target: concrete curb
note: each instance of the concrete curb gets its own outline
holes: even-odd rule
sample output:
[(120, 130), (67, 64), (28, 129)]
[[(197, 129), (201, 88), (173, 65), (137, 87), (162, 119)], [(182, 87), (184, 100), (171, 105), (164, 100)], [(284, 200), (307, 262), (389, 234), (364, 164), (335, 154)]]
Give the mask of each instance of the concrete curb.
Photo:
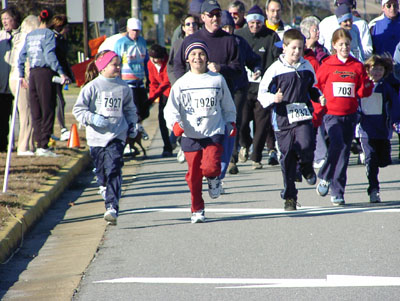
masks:
[(33, 195), (32, 199), (24, 206), (30, 208), (21, 215), (11, 219), (6, 226), (5, 229), (0, 232), (0, 263), (4, 263), (18, 246), (26, 232), (40, 219), (53, 202), (57, 200), (58, 198), (72, 182), (90, 162), (91, 158), (88, 150), (82, 150), (78, 156), (69, 162), (53, 177), (44, 183), (44, 187), (50, 187), (44, 189)]

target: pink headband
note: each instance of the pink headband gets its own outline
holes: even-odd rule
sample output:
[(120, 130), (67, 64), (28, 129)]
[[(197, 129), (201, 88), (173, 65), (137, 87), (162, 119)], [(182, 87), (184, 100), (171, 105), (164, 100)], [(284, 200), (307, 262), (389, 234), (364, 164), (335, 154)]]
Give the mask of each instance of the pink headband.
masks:
[(116, 53), (112, 51), (109, 51), (95, 61), (95, 64), (99, 72), (103, 70), (117, 54)]

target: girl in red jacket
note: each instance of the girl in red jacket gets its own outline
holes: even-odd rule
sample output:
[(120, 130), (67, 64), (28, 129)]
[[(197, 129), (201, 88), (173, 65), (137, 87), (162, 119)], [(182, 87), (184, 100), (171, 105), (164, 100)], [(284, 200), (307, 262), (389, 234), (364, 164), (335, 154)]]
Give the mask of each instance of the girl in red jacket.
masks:
[(159, 111), (158, 115), (159, 125), (164, 145), (162, 155), (162, 157), (172, 157), (172, 146), (169, 138), (169, 134), (164, 117), (164, 108), (167, 102), (171, 87), (168, 77), (167, 72), (167, 68), (168, 56), (166, 48), (163, 47), (157, 44), (155, 44), (150, 47), (149, 54), (150, 59), (147, 64), (149, 75), (149, 79), (150, 83), (149, 88), (149, 100), (152, 104), (158, 97), (159, 99)]
[(322, 64), (317, 73), (317, 86), (322, 92), (326, 99), (326, 114), (324, 118), (325, 127), (330, 140), (328, 151), (327, 159), (321, 168), (318, 175), (320, 181), (316, 188), (318, 195), (325, 196), (328, 192), (331, 186), (331, 202), (335, 205), (345, 205), (344, 194), (347, 177), (346, 173), (349, 159), (351, 142), (353, 138), (357, 119), (358, 98), (369, 97), (372, 93), (373, 87), (373, 83), (368, 77), (365, 69), (362, 63), (350, 55), (350, 49), (351, 37), (348, 31), (341, 28), (335, 31), (332, 38), (333, 54)]

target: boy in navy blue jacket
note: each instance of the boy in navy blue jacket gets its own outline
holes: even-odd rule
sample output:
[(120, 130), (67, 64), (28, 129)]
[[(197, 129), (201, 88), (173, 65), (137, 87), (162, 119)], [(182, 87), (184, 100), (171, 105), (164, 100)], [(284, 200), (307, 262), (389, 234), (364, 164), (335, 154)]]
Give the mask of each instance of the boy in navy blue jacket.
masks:
[(391, 58), (384, 58), (378, 55), (374, 55), (365, 62), (366, 70), (371, 80), (373, 80), (375, 85), (372, 96), (361, 99), (359, 109), (361, 117), (359, 130), (363, 152), (365, 153), (365, 163), (369, 186), (367, 190), (371, 203), (375, 203), (380, 202), (378, 174), (380, 167), (385, 167), (392, 163), (391, 158), (391, 148), (390, 139), (393, 133), (393, 125), (397, 125), (397, 132), (400, 119), (400, 103), (399, 96), (396, 92), (386, 80), (385, 77), (391, 73), (393, 67)]
[(313, 169), (314, 134), (312, 120), (312, 114), (313, 110), (310, 98), (315, 102), (320, 101), (323, 106), (325, 99), (314, 85), (316, 81), (314, 70), (310, 63), (302, 57), (304, 48), (304, 37), (297, 29), (290, 29), (283, 34), (283, 54), (267, 70), (261, 81), (258, 94), (258, 100), (264, 108), (272, 106), (272, 122), (281, 156), (280, 161), (284, 184), (281, 196), (285, 201), (284, 209), (288, 211), (297, 210), (297, 191), (295, 184), (297, 160), (300, 164), (300, 169), (308, 184), (312, 185), (316, 184), (316, 175)]

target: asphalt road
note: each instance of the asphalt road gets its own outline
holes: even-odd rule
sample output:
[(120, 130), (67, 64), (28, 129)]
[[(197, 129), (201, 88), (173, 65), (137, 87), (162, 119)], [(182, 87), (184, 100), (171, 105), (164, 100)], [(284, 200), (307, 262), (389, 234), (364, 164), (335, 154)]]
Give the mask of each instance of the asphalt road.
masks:
[(178, 164), (174, 158), (160, 158), (161, 140), (159, 134), (149, 150), (150, 157), (137, 174), (125, 174), (125, 180), (134, 180), (125, 193), (121, 201), (121, 214), (116, 227), (108, 227), (94, 260), (87, 270), (73, 300), (300, 300), (398, 300), (400, 295), (400, 264), (399, 259), (400, 207), (399, 162), (382, 170), (380, 175), (382, 204), (370, 204), (366, 193), (367, 183), (364, 166), (356, 165), (356, 158), (352, 156), (348, 173), (348, 184), (345, 196), (347, 205), (339, 208), (331, 206), (329, 196), (323, 198), (316, 195), (315, 186), (309, 186), (304, 182), (298, 185), (301, 208), (295, 213), (284, 212), (279, 192), (283, 188), (280, 167), (266, 167), (261, 170), (253, 171), (249, 162), (242, 164), (238, 175), (228, 175), (224, 182), (226, 193), (214, 201), (209, 198), (204, 184), (204, 196), (206, 203), (206, 224), (190, 224), (190, 196), (185, 180), (186, 164)]

